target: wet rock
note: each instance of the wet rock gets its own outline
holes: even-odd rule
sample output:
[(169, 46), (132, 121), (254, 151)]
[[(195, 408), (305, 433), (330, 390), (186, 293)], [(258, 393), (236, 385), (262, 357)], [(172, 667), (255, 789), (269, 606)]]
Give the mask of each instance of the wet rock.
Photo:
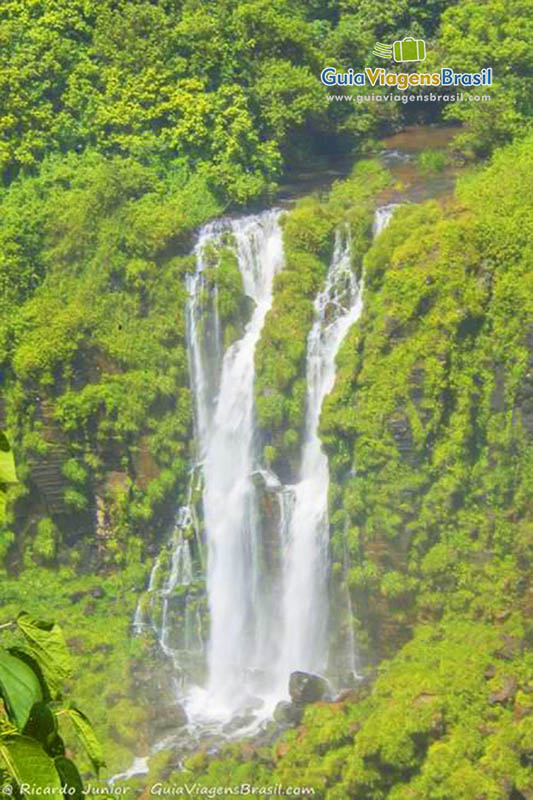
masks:
[(281, 574), (283, 559), (283, 546), (280, 535), (281, 517), (281, 498), (282, 486), (276, 475), (268, 470), (258, 470), (252, 476), (257, 492), (259, 512), (262, 525), (261, 550), (261, 557), (265, 572), (269, 575), (274, 584)]
[(489, 704), (493, 705), (496, 704), (500, 704), (504, 705), (513, 700), (516, 694), (518, 687), (517, 681), (513, 678), (506, 678), (504, 681), (504, 685), (502, 689), (491, 694), (489, 700)]
[(367, 697), (369, 693), (376, 676), (372, 673), (361, 677), (357, 677), (357, 681), (355, 685), (351, 687), (347, 687), (339, 691), (332, 700), (333, 703), (355, 703), (360, 702)]
[(280, 725), (287, 726), (297, 725), (301, 720), (303, 713), (303, 707), (302, 705), (287, 701), (279, 701), (274, 710), (273, 716), (275, 721)]
[(159, 708), (153, 722), (154, 729), (157, 733), (170, 732), (187, 724), (188, 718), (185, 710), (181, 704), (177, 703), (163, 708)]
[(333, 698), (333, 703), (337, 703), (348, 702), (353, 703), (357, 702), (359, 694), (359, 690), (354, 687), (351, 688), (343, 689)]
[(245, 714), (234, 717), (227, 723), (223, 727), (222, 731), (226, 734), (236, 733), (242, 729), (247, 727), (253, 723), (255, 719), (255, 715), (252, 713), (245, 713)]
[(318, 675), (300, 671), (296, 671), (290, 674), (289, 685), (289, 692), (292, 702), (298, 705), (303, 705), (319, 701), (325, 699), (329, 693), (329, 686), (326, 680)]
[(419, 459), (415, 451), (415, 446), (411, 424), (407, 414), (398, 411), (388, 417), (387, 424), (389, 431), (400, 454), (403, 459), (412, 465), (416, 465)]

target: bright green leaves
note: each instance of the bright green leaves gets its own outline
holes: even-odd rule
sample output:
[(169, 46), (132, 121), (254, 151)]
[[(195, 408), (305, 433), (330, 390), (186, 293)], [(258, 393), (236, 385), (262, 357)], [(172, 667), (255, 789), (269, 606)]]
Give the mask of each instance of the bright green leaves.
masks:
[(27, 614), (22, 612), (17, 619), (17, 625), (27, 641), (27, 647), (30, 654), (36, 659), (53, 694), (57, 695), (64, 680), (72, 676), (72, 662), (65, 643), (62, 631), (57, 624), (34, 620)]
[(0, 483), (8, 484), (17, 482), (17, 479), (13, 455), (10, 445), (5, 434), (0, 431)]
[(4, 720), (0, 734), (0, 768), (21, 788), (24, 783), (59, 794), (61, 787), (71, 789), (69, 796), (82, 797), (83, 785), (75, 764), (65, 756), (65, 745), (59, 733), (58, 719), (63, 715), (70, 720), (96, 773), (104, 764), (103, 753), (88, 718), (74, 706), (58, 710), (57, 705), (49, 703), (51, 697), (59, 697), (62, 681), (72, 674), (70, 659), (61, 631), (56, 624), (35, 619), (23, 611), (13, 625), (25, 639), (26, 649), (12, 647), (10, 651), (0, 649), (0, 693), (9, 721)]
[(6, 499), (6, 494), (8, 486), (17, 482), (13, 453), (8, 440), (4, 433), (0, 430), (0, 522), (2, 522), (5, 513)]
[(53, 760), (45, 752), (40, 743), (31, 738), (24, 736), (14, 736), (0, 740), (0, 756), (9, 774), (19, 785), (26, 784), (51, 790), (59, 795), (61, 788), (61, 781)]
[(0, 690), (10, 716), (20, 730), (24, 728), (29, 718), (33, 705), (44, 699), (39, 679), (32, 668), (19, 659), (5, 651), (0, 651)]
[(533, 97), (530, 77), (533, 66), (533, 58), (530, 45), (533, 34), (533, 24), (529, 5), (521, 0), (508, 0), (504, 3), (492, 0), (480, 4), (474, 0), (463, 0), (444, 11), (437, 47), (429, 49), (429, 70), (441, 68), (444, 64), (458, 71), (476, 72), (485, 67), (492, 67), (494, 84), (475, 93), (490, 96), (490, 102), (452, 103), (447, 108), (447, 115), (465, 124), (455, 143), (469, 156), (484, 155), (506, 142), (525, 129), (531, 116)]
[[(280, 164), (281, 154), (294, 126), (301, 121), (316, 139), (323, 132), (316, 120), (325, 118), (323, 88), (318, 77), (321, 57), (312, 25), (305, 18), (304, 5), (283, 0), (202, 4), (189, 9), (187, 4), (140, 3), (124, 2), (118, 8), (109, 0), (89, 4), (91, 11), (89, 18), (81, 1), (57, 0), (57, 19), (40, 5), (28, 16), (23, 3), (15, 3), (9, 14), (0, 9), (0, 38), (6, 45), (0, 53), (0, 91), (5, 109), (0, 147), (0, 169), (10, 181), (19, 168), (33, 166), (50, 152), (85, 149), (90, 142), (103, 151), (131, 155), (142, 160), (160, 158), (167, 164), (177, 157), (194, 170), (198, 169), (230, 197), (241, 202), (264, 191)], [(279, 61), (279, 70), (261, 75), (263, 65)], [(271, 108), (267, 118), (262, 96)], [(253, 87), (261, 81), (258, 98)], [(289, 85), (283, 73), (291, 70)], [(290, 111), (282, 109), (284, 98)]]
[(73, 706), (63, 709), (61, 713), (67, 717), (72, 723), (89, 759), (96, 773), (98, 773), (99, 769), (106, 765), (103, 756), (102, 749), (89, 720), (80, 710)]

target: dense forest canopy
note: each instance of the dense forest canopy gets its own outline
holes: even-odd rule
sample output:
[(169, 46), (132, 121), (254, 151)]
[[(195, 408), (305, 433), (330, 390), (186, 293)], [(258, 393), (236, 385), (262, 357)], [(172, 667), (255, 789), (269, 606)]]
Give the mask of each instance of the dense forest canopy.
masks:
[[(130, 635), (136, 602), (187, 489), (193, 446), (193, 417), (185, 332), (186, 277), (194, 267), (193, 249), (197, 228), (215, 217), (273, 203), (282, 184), (341, 160), (359, 161), (348, 178), (291, 205), (282, 221), (286, 266), (275, 282), (273, 304), (257, 349), (255, 397), (266, 465), (291, 478), (297, 468), (305, 403), (305, 348), (315, 295), (324, 281), (338, 225), (351, 226), (353, 268), (365, 278), (365, 311), (339, 353), (337, 381), (321, 415), (321, 436), (329, 458), (332, 574), (353, 601), (358, 648), (375, 684), (339, 703), (311, 706), (299, 728), (263, 748), (236, 744), (212, 762), (202, 751), (186, 765), (206, 788), (243, 779), (269, 786), (278, 782), (312, 785), (318, 798), (381, 800), (519, 800), (533, 798), (530, 587), (533, 400), (532, 199), (533, 16), (529, 0), (357, 0), (3, 0), (0, 13), (0, 489), (1, 622), (15, 619), (20, 609), (61, 622), (74, 658), (77, 701), (90, 710), (112, 774), (127, 767), (133, 753), (146, 752), (159, 723), (163, 677), (154, 681), (155, 641)], [(372, 48), (407, 36), (425, 39), (428, 57), (419, 68), (473, 71), (492, 65), (491, 103), (329, 103), (319, 72), (328, 65), (341, 69), (382, 66)], [(455, 194), (399, 209), (386, 232), (372, 245), (372, 212), (399, 187), (373, 156), (382, 149), (380, 138), (413, 123), (462, 123), (445, 154), (425, 153), (420, 165), (463, 167)], [(226, 345), (241, 331), (249, 308), (230, 247), (211, 276), (219, 292)], [(152, 758), (150, 777), (184, 781), (171, 756), (163, 752)], [(77, 762), (90, 774), (91, 762), (74, 747)]]
[(379, 2), (306, 3), (292, 0), (158, 3), (109, 0), (94, 2), (83, 0), (8, 0), (0, 8), (2, 117), (0, 163), (5, 180), (34, 169), (49, 152), (80, 152), (93, 146), (106, 155), (130, 155), (143, 162), (160, 162), (198, 173), (231, 199), (242, 202), (267, 190), (288, 166), (305, 162), (309, 155), (325, 147), (345, 146), (379, 132), (386, 124), (400, 124), (403, 111), (368, 103), (362, 110), (343, 103), (329, 107), (318, 75), (326, 64), (357, 68), (380, 61), (370, 55), (375, 42), (411, 36), (427, 38), (431, 63), (475, 71), (489, 62), (494, 66), (498, 115), (478, 106), (451, 107), (450, 112), (464, 118), (472, 135), (469, 147), (485, 151), (515, 134), (531, 110), (531, 21), (528, 1), (494, 2)]

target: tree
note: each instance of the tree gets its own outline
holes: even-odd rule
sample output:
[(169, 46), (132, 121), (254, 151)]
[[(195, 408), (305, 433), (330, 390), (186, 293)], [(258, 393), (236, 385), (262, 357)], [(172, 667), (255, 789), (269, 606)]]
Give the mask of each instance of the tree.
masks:
[(447, 107), (446, 115), (464, 123), (464, 130), (457, 142), (469, 156), (486, 156), (496, 147), (501, 146), (526, 129), (533, 109), (533, 92), (531, 82), (533, 59), (530, 43), (533, 36), (533, 26), (530, 3), (526, 0), (510, 0), (504, 3), (494, 0), (483, 2), (479, 0), (465, 0), (446, 10), (442, 17), (438, 39), (435, 47), (430, 53), (424, 69), (439, 69), (444, 65), (458, 72), (478, 72), (484, 67), (492, 67), (494, 84), (489, 87), (480, 87), (476, 94), (490, 94), (491, 102), (454, 103)]

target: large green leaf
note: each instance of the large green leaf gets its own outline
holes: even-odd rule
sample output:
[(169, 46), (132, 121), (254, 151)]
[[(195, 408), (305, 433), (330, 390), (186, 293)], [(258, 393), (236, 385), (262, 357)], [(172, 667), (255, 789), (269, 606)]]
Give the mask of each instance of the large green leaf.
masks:
[(49, 702), (51, 699), (51, 695), (47, 684), (40, 666), (36, 659), (26, 650), (22, 647), (9, 647), (8, 652), (28, 665), (34, 671), (40, 682), (44, 702)]
[(15, 722), (18, 728), (22, 730), (28, 721), (33, 705), (43, 700), (43, 695), (38, 677), (28, 664), (16, 657), (4, 651), (0, 651), (0, 690), (5, 701), (10, 718)]
[(74, 797), (78, 800), (84, 797), (83, 783), (77, 768), (73, 762), (64, 756), (61, 756), (55, 759), (55, 766), (60, 776), (62, 785), (66, 795), (69, 797)]
[(17, 624), (26, 639), (30, 653), (39, 663), (47, 683), (55, 695), (59, 693), (63, 681), (72, 676), (72, 662), (61, 629), (57, 624), (35, 619), (23, 611), (17, 618)]
[(39, 743), (27, 737), (21, 736), (17, 736), (7, 739), (0, 739), (0, 757), (3, 761), (9, 774), (19, 785), (27, 783), (34, 787), (49, 788), (55, 796), (60, 796), (61, 788), (61, 782), (53, 761), (45, 752)]
[(0, 483), (9, 484), (18, 482), (15, 469), (15, 465), (12, 451), (7, 438), (4, 433), (0, 431)]
[(70, 706), (63, 711), (72, 722), (96, 773), (98, 773), (99, 769), (105, 766), (102, 749), (91, 724), (87, 717), (80, 710), (73, 706)]
[(49, 756), (56, 757), (64, 755), (65, 751), (64, 743), (58, 733), (57, 717), (46, 703), (36, 703), (33, 707), (28, 722), (23, 730), (23, 734), (39, 741)]

